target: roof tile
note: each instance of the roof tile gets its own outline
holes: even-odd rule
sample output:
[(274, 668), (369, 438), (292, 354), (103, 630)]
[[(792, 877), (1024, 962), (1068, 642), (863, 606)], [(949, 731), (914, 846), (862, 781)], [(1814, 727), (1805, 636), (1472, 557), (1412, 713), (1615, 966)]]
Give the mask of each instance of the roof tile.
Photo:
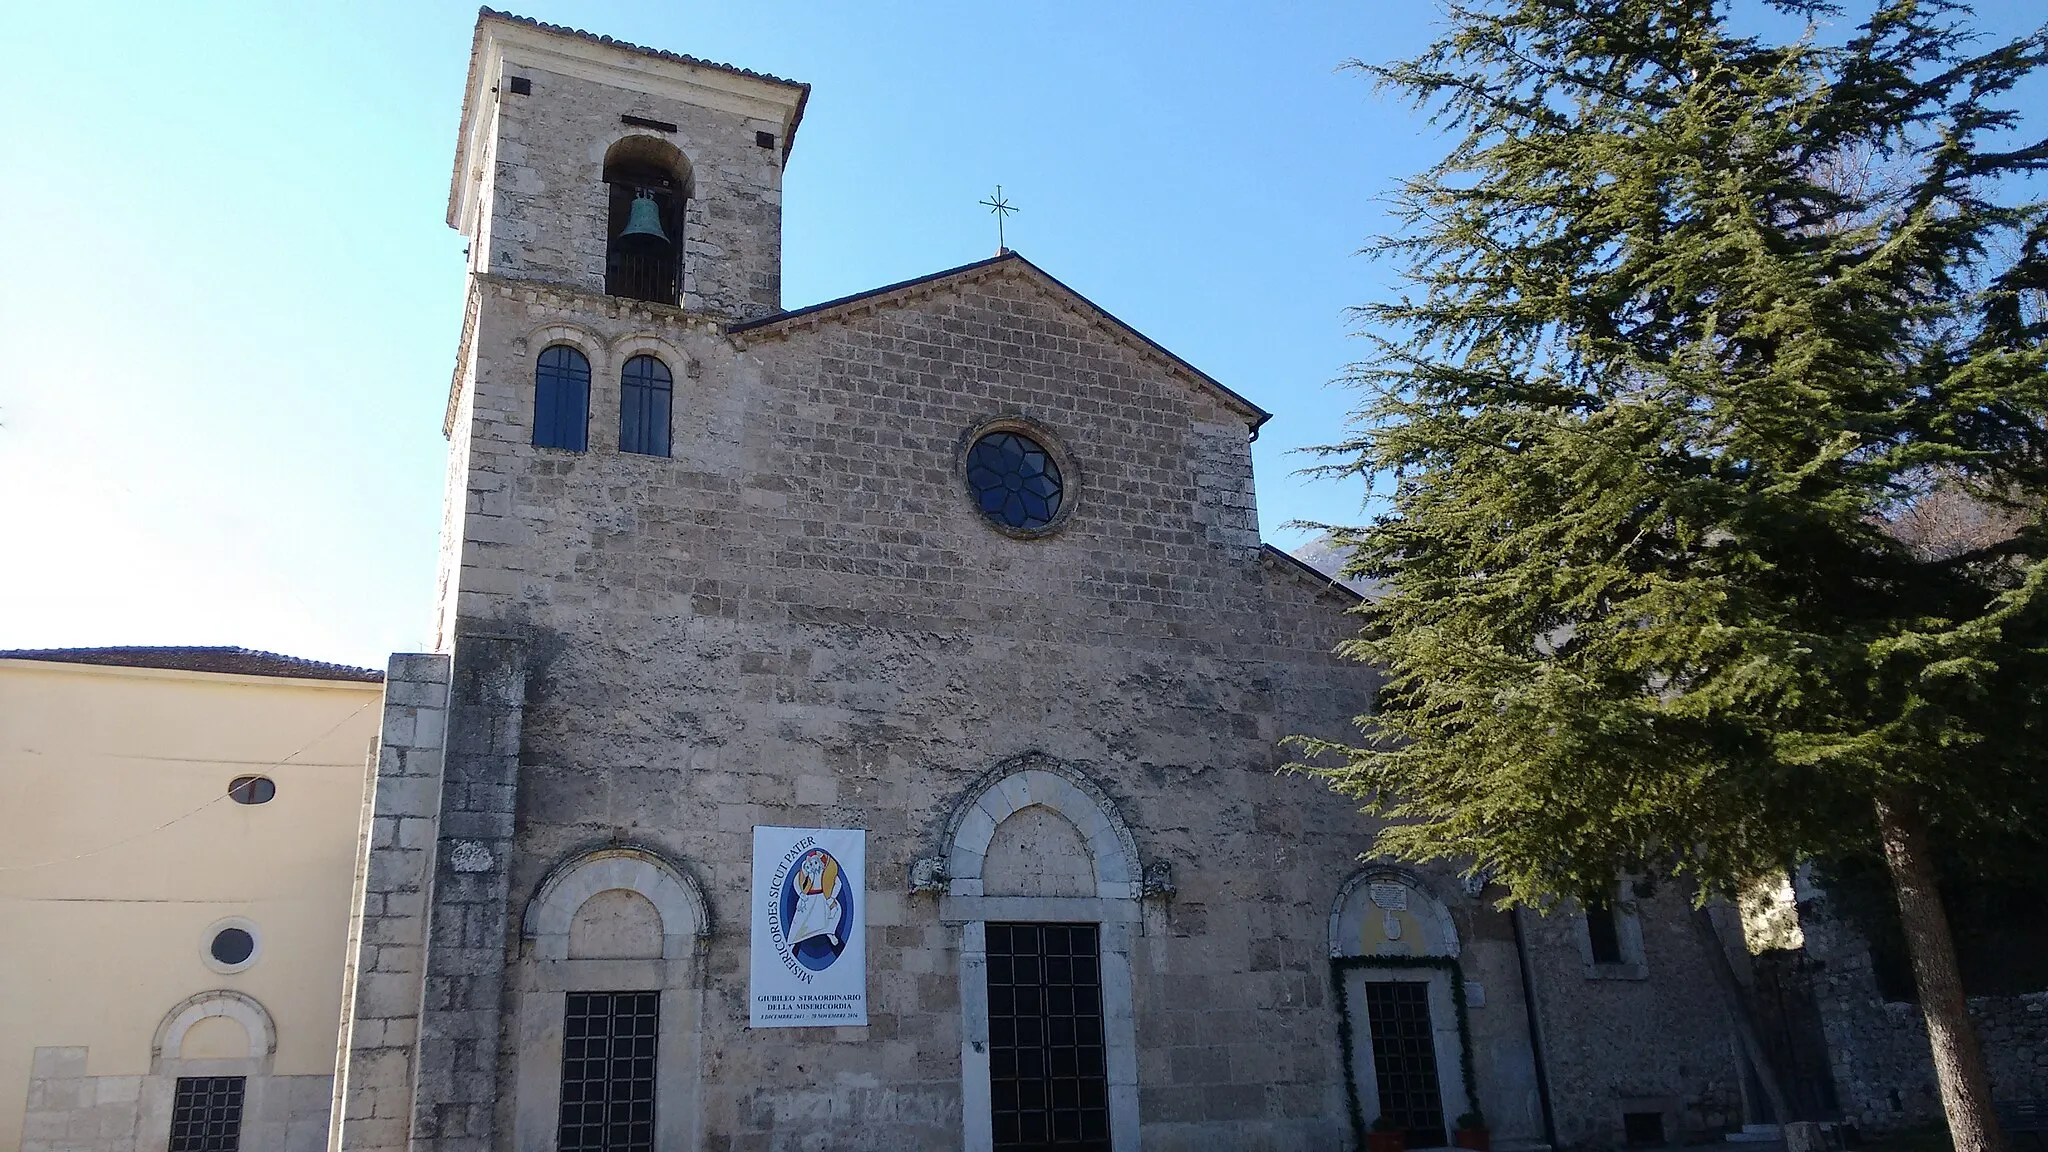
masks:
[(375, 670), (231, 646), (128, 646), (124, 647), (0, 650), (0, 659), (36, 660), (60, 663), (177, 670), (230, 674), (377, 683), (384, 679), (383, 673)]
[(769, 74), (692, 56), (648, 47), (566, 26), (547, 23), (536, 19), (486, 7), (479, 9), (480, 17), (499, 19), (553, 33), (565, 35), (660, 59), (713, 69), (736, 75), (807, 90), (808, 84)]

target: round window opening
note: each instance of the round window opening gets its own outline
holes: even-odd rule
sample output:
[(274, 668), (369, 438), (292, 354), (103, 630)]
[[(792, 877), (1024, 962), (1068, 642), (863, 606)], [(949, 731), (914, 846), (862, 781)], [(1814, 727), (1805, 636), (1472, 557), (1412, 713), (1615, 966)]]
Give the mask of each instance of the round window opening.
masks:
[(266, 804), (276, 796), (276, 785), (272, 779), (261, 776), (244, 776), (235, 778), (230, 784), (229, 795), (236, 803), (247, 805)]
[(966, 459), (966, 476), (981, 511), (993, 521), (1011, 529), (1029, 531), (1045, 528), (1053, 522), (1062, 505), (1064, 488), (1059, 466), (1045, 446), (1015, 431), (995, 431), (976, 440)]
[(246, 929), (231, 927), (220, 930), (213, 938), (210, 947), (211, 956), (220, 964), (231, 967), (245, 964), (254, 953), (255, 943), (253, 935)]

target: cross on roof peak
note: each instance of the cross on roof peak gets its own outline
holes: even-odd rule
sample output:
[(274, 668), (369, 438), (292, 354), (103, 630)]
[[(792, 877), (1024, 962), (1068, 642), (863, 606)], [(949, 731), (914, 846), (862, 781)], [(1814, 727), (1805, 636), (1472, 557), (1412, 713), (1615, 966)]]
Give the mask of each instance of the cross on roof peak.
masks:
[(999, 243), (998, 255), (1008, 252), (1004, 227), (1007, 216), (1021, 210), (1009, 204), (1003, 196), (1001, 184), (997, 184), (993, 197), (977, 202), (988, 207), (998, 220)]

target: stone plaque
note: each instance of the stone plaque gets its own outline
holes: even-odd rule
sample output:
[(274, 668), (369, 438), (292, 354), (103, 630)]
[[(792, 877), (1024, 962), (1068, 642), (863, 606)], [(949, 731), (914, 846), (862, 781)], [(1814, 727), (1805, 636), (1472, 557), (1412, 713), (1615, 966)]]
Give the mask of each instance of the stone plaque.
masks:
[(491, 871), (494, 861), (493, 855), (487, 845), (478, 841), (465, 840), (454, 843), (450, 855), (450, 864), (456, 873), (481, 873)]

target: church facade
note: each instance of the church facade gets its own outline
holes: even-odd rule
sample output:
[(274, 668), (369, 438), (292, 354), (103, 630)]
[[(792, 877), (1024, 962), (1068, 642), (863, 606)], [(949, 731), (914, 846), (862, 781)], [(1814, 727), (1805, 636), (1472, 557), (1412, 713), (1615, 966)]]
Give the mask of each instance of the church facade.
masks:
[[(1284, 768), (1283, 736), (1344, 736), (1375, 688), (1371, 670), (1335, 658), (1356, 595), (1260, 541), (1249, 447), (1267, 413), (1014, 253), (795, 311), (779, 299), (781, 176), (810, 93), (806, 85), (484, 11), (471, 59), (448, 217), (471, 242), (467, 308), (444, 427), (450, 442), (436, 653), (393, 657), (352, 902), (330, 1147), (441, 1152), (562, 1149), (1347, 1148), (1378, 1118), (1428, 1148), (1480, 1112), (1496, 1145), (1615, 1144), (1741, 1127), (1743, 1086), (1708, 951), (1676, 894), (1620, 891), (1611, 910), (1511, 916), (1450, 869), (1359, 862), (1370, 831), (1352, 802)], [(865, 867), (842, 878), (865, 963), (862, 1024), (754, 1027), (755, 829), (843, 830), (864, 835)]]

